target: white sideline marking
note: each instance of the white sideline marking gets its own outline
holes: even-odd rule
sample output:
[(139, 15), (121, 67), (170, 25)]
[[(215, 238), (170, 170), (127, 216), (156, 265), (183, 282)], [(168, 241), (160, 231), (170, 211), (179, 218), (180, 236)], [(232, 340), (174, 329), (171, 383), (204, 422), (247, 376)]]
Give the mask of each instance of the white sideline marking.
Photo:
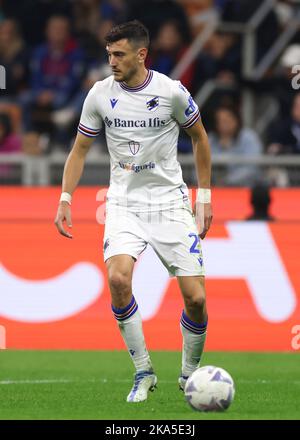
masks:
[(41, 379), (39, 380), (2, 380), (0, 381), (0, 385), (20, 384), (39, 384), (58, 383), (72, 383), (77, 381), (65, 379)]
[[(45, 379), (29, 380), (25, 379), (17, 380), (9, 380), (11, 379), (4, 380), (0, 380), (0, 385), (23, 384), (44, 384), (77, 383), (132, 383), (132, 379), (123, 379), (109, 380), (106, 378), (101, 379), (90, 379), (86, 380), (66, 379)], [(274, 380), (257, 379), (253, 380), (241, 379), (234, 382), (248, 384), (254, 383), (265, 384), (270, 384), (289, 383), (295, 385), (300, 385), (300, 380), (280, 380), (282, 379)], [(177, 377), (173, 380), (159, 380), (157, 384), (177, 384)]]

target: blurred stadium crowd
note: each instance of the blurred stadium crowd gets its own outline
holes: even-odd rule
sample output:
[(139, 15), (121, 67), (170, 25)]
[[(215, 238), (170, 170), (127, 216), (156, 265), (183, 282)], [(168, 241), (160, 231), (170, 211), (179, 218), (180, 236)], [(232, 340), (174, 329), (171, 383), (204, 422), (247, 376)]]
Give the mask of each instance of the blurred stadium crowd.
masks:
[[(0, 65), (5, 67), (6, 83), (0, 92), (0, 183), (20, 183), (19, 175), (11, 164), (1, 162), (1, 156), (11, 154), (48, 158), (56, 154), (66, 154), (74, 139), (83, 101), (93, 83), (110, 75), (106, 54), (104, 36), (114, 24), (133, 19), (140, 19), (149, 29), (152, 42), (147, 66), (173, 77), (180, 60), (191, 52), (191, 45), (196, 48), (195, 55), (190, 57), (178, 78), (191, 92), (200, 106), (205, 126), (209, 134), (213, 157), (223, 156), (248, 157), (295, 155), (300, 154), (300, 88), (291, 85), (297, 73), (294, 66), (300, 64), (300, 1), (294, 0), (63, 0), (1, 0), (0, 5)], [(228, 163), (214, 177), (214, 184), (228, 186), (250, 186), (264, 172), (255, 162), (248, 163)], [(300, 184), (286, 168), (272, 166), (268, 168), (267, 179), (270, 184), (280, 186)], [(260, 66), (272, 52), (279, 39), (284, 40), (280, 50), (261, 75), (247, 75), (248, 50), (254, 49), (253, 66)], [(180, 137), (179, 153), (192, 157), (191, 143), (183, 133)], [(97, 143), (97, 156), (106, 156), (104, 134)], [(246, 46), (243, 30), (247, 27), (254, 46)], [(207, 24), (218, 22), (206, 38)], [(105, 183), (99, 176), (96, 172), (93, 178), (94, 183)], [(272, 5), (264, 16), (263, 5)], [(256, 26), (246, 27), (256, 17)], [(196, 42), (201, 43), (201, 50), (197, 51)], [(192, 171), (187, 183), (193, 183)]]

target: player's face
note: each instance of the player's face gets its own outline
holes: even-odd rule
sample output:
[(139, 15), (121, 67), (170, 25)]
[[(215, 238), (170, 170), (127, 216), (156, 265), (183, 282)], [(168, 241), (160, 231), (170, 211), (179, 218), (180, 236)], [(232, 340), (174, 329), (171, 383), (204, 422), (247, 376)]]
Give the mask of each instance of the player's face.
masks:
[(108, 44), (106, 48), (108, 53), (109, 63), (112, 69), (113, 74), (116, 81), (121, 82), (128, 82), (137, 72), (141, 64), (144, 60), (144, 52), (146, 49), (137, 48), (133, 45), (129, 43), (127, 39), (123, 39), (116, 42)]

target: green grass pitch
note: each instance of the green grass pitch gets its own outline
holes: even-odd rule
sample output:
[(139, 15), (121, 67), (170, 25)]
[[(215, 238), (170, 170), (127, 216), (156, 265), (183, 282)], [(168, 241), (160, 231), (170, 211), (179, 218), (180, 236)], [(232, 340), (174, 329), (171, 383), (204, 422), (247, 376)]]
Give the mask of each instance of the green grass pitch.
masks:
[(140, 404), (128, 404), (125, 400), (132, 384), (133, 367), (126, 351), (114, 352), (90, 351), (19, 351), (1, 350), (0, 355), (0, 419), (16, 420), (21, 419), (107, 419), (111, 420), (156, 419), (162, 420), (225, 419), (300, 419), (300, 353), (204, 353), (202, 365), (215, 365), (225, 368), (235, 380), (236, 390), (235, 401), (225, 413), (201, 413), (192, 410), (185, 401), (183, 393), (178, 390), (177, 379), (180, 368), (180, 352), (152, 352), (151, 355), (158, 378), (158, 387), (149, 397), (148, 401)]

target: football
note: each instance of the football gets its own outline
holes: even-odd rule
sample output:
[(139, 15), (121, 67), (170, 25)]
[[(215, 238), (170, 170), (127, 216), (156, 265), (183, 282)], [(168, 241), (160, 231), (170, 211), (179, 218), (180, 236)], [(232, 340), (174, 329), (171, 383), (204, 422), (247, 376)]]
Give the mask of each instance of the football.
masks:
[(194, 409), (200, 411), (224, 411), (229, 407), (233, 400), (235, 392), (234, 382), (229, 373), (220, 367), (212, 366), (205, 366), (195, 370), (186, 382), (185, 391), (185, 397), (190, 406)]

